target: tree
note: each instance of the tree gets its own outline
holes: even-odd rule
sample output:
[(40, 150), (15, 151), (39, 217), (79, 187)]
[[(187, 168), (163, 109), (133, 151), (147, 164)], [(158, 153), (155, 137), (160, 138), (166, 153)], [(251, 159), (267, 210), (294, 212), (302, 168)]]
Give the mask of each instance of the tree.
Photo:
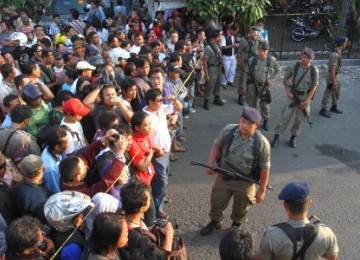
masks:
[(271, 3), (267, 0), (185, 0), (186, 4), (193, 14), (199, 17), (208, 21), (213, 20), (217, 21), (219, 17), (226, 15), (232, 15), (235, 17), (235, 21), (238, 22), (242, 30), (242, 31), (246, 31), (250, 26), (255, 24), (258, 19), (263, 17), (267, 14), (265, 8)]
[(16, 8), (17, 9), (24, 9), (30, 18), (38, 22), (43, 14), (43, 10), (49, 8), (50, 4), (51, 4), (52, 0), (35, 0), (37, 1), (31, 0), (3, 0), (3, 3)]

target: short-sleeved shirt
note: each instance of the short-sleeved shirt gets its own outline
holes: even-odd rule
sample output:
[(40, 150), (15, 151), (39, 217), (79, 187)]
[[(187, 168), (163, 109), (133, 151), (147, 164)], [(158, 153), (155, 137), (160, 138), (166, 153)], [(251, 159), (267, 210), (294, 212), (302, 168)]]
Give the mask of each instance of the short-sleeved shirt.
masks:
[(221, 64), (221, 53), (220, 48), (217, 44), (214, 48), (216, 48), (215, 50), (209, 45), (206, 46), (204, 50), (204, 56), (205, 56), (207, 60), (207, 64), (208, 66), (212, 66), (219, 67)]
[(156, 112), (148, 111), (147, 107), (146, 107), (142, 110), (150, 115), (151, 123), (151, 128), (153, 129), (150, 135), (150, 140), (152, 144), (161, 148), (166, 152), (170, 152), (171, 144), (171, 138), (169, 132), (167, 123), (167, 119), (166, 117), (174, 112), (174, 108), (172, 104), (168, 105), (166, 105), (162, 104), (160, 109)]
[[(0, 130), (0, 151), (3, 151), (5, 155), (10, 158), (16, 150), (20, 149), (21, 148), (26, 149), (29, 153), (39, 155), (41, 154), (40, 149), (37, 143), (36, 144), (36, 139), (30, 134), (22, 130), (18, 130), (10, 128), (5, 128)], [(4, 152), (3, 150), (8, 139), (9, 139), (9, 141), (5, 151)], [(9, 136), (13, 133), (11, 137)]]
[[(329, 70), (327, 78), (327, 82), (330, 83), (332, 82), (331, 78), (330, 69), (331, 66), (339, 66), (339, 63), (341, 63), (342, 56), (340, 52), (334, 51), (333, 51), (330, 53), (329, 60), (328, 64)], [(336, 79), (339, 80), (340, 75), (339, 75), (341, 72), (341, 67), (337, 67), (336, 69), (337, 73), (336, 75)]]
[[(287, 236), (280, 228), (273, 226), (269, 226), (265, 232), (260, 244), (259, 255), (262, 260), (272, 259), (270, 260), (291, 260), (293, 253), (293, 243)], [(319, 259), (323, 259), (322, 255), (331, 256), (336, 255), (339, 251), (336, 237), (332, 230), (325, 225), (319, 224), (318, 229), (319, 231), (315, 239), (310, 246), (306, 251), (305, 255), (305, 259), (310, 259), (314, 260)], [(310, 221), (306, 220), (289, 220), (286, 222), (295, 228), (304, 227)], [(297, 251), (302, 247), (303, 242), (299, 241), (297, 245)]]
[(258, 44), (259, 42), (259, 38), (255, 39), (256, 40), (251, 40), (247, 38), (245, 38), (241, 40), (239, 44), (238, 53), (242, 54), (244, 59), (244, 61), (248, 61), (250, 57), (257, 55)]
[(29, 133), (35, 137), (36, 137), (39, 132), (48, 122), (48, 116), (50, 109), (48, 105), (43, 101), (42, 102), (42, 106), (39, 110), (39, 108), (31, 108), (32, 114), (32, 116), (28, 125), (25, 130)]
[[(295, 84), (297, 84), (296, 90), (299, 91), (303, 91), (307, 92), (308, 91), (314, 86), (311, 77), (311, 68), (304, 68), (300, 65), (296, 76), (295, 77)], [(285, 72), (284, 79), (290, 79), (290, 84), (293, 84), (293, 80), (294, 72), (295, 65), (288, 67)], [(318, 85), (319, 73), (317, 68), (315, 66), (315, 77), (314, 81), (316, 84), (314, 85)], [(305, 75), (299, 84), (298, 85), (298, 81), (302, 76), (306, 71)]]
[[(224, 149), (225, 145), (225, 139), (226, 135), (230, 133), (233, 128), (239, 126), (235, 124), (230, 124), (223, 128), (218, 136), (214, 141), (214, 145), (218, 147), (222, 151), (221, 167), (230, 171), (234, 168), (238, 171), (246, 175), (250, 175), (252, 169), (254, 157), (254, 143), (255, 133), (246, 139), (242, 139), (238, 128), (234, 133), (234, 137), (232, 142), (228, 149), (229, 149), (227, 156), (225, 154), (227, 149)], [(260, 168), (270, 168), (270, 146), (268, 140), (260, 133), (258, 133), (260, 137), (260, 147), (257, 160)]]
[(73, 152), (82, 148), (86, 145), (84, 133), (81, 125), (80, 122), (70, 123), (66, 123), (63, 118), (62, 122), (61, 120), (61, 125), (65, 125), (67, 126), (71, 129), (74, 134), (70, 133), (70, 131), (65, 131), (67, 132), (68, 142), (68, 147), (66, 151), (64, 152), (67, 154), (73, 153)]
[[(146, 157), (149, 152), (152, 148), (152, 146), (149, 137), (146, 135), (142, 135), (137, 133), (133, 133), (133, 140), (129, 151), (129, 155), (132, 159), (132, 163), (135, 165), (137, 164)], [(150, 184), (155, 172), (153, 165), (150, 163), (146, 170), (142, 171), (135, 167), (135, 170), (139, 179), (148, 185), (150, 185)]]
[[(281, 70), (280, 64), (278, 62), (273, 56), (269, 56), (268, 58), (262, 59), (257, 58), (256, 64), (255, 65), (253, 69), (252, 67), (253, 61), (255, 57), (251, 57), (248, 62), (248, 66), (247, 66), (243, 84), (246, 84), (246, 82), (249, 78), (253, 77), (253, 78), (257, 83), (261, 84), (265, 83), (268, 79), (274, 80)], [(268, 65), (269, 62), (269, 67)]]

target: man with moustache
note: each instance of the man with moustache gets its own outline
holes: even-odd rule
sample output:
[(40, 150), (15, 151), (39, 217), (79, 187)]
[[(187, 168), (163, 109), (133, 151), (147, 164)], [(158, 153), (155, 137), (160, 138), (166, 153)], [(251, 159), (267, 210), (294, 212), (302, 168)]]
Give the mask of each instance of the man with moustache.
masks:
[[(220, 167), (229, 171), (235, 171), (247, 177), (251, 178), (255, 174), (255, 170), (260, 171), (259, 176), (259, 187), (257, 191), (254, 184), (234, 177), (218, 173), (217, 172), (211, 195), (211, 209), (209, 215), (211, 220), (206, 226), (201, 229), (200, 235), (207, 235), (211, 233), (215, 230), (221, 228), (221, 222), (223, 218), (223, 213), (232, 197), (234, 197), (231, 219), (233, 222), (231, 227), (237, 229), (242, 223), (246, 222), (246, 214), (252, 204), (264, 202), (265, 194), (270, 172), (270, 146), (268, 141), (257, 129), (261, 122), (261, 114), (257, 109), (245, 106), (242, 115), (240, 116), (238, 125), (232, 124), (225, 126), (215, 140), (210, 152), (208, 159), (208, 165), (212, 166), (218, 162)], [(212, 169), (208, 169), (206, 174), (213, 175), (216, 174)]]

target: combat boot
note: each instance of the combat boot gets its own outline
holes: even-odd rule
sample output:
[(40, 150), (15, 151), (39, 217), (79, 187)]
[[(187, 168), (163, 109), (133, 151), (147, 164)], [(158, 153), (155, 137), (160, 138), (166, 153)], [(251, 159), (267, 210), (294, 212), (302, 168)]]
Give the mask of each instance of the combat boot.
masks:
[(278, 146), (279, 142), (279, 135), (277, 134), (275, 134), (273, 139), (271, 143), (271, 147), (276, 148)]
[(203, 106), (205, 110), (209, 110), (210, 106), (209, 105), (209, 100), (208, 99), (204, 99), (204, 105)]
[(215, 96), (213, 104), (220, 106), (223, 106), (224, 104), (224, 103), (220, 98), (219, 96)]
[(244, 105), (244, 95), (240, 94), (238, 97), (238, 104), (242, 106)]
[(263, 122), (262, 129), (265, 131), (269, 131), (268, 124), (268, 120), (266, 119), (265, 118)]
[(221, 224), (222, 223), (211, 220), (211, 222), (206, 225), (206, 226), (201, 229), (200, 234), (203, 236), (207, 235), (211, 233), (216, 230), (221, 228)]
[(325, 109), (321, 109), (319, 113), (320, 115), (324, 117), (329, 118), (331, 117), (330, 113)]
[(296, 148), (296, 136), (292, 135), (290, 139), (290, 140), (289, 144), (291, 148)]
[(342, 114), (343, 112), (337, 108), (337, 105), (333, 105), (330, 109), (330, 111), (338, 114)]

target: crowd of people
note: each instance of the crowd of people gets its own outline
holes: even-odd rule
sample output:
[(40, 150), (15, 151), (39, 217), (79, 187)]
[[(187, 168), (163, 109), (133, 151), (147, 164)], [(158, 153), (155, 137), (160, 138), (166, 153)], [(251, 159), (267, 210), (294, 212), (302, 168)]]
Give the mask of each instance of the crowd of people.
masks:
[[(78, 10), (71, 8), (69, 21), (62, 21), (57, 13), (53, 15), (53, 22), (48, 26), (37, 24), (27, 15), (26, 9), (16, 10), (6, 5), (2, 5), (0, 27), (0, 118), (2, 123), (0, 130), (0, 201), (0, 238), (2, 253), (8, 259), (40, 259), (55, 256), (62, 259), (167, 259), (173, 249), (174, 228), (169, 220), (157, 227), (163, 237), (161, 245), (157, 244), (151, 234), (156, 219), (168, 219), (165, 204), (172, 201), (167, 194), (168, 177), (172, 175), (169, 163), (177, 160), (179, 154), (188, 151), (181, 143), (186, 139), (186, 118), (196, 113), (194, 98), (203, 98), (203, 109), (209, 110), (212, 96), (214, 105), (222, 106), (227, 102), (220, 97), (221, 88), (233, 87), (237, 62), (240, 64), (239, 104), (244, 105), (244, 98), (250, 106), (256, 107), (259, 85), (270, 85), (281, 69), (275, 59), (266, 59), (269, 49), (268, 36), (263, 20), (249, 30), (249, 34), (243, 39), (238, 38), (239, 27), (231, 21), (224, 21), (223, 30), (200, 21), (185, 9), (157, 12), (154, 20), (149, 23), (142, 20), (137, 10), (131, 10), (127, 2), (117, 1), (116, 5), (108, 5), (108, 1), (92, 0), (85, 6), (86, 16), (81, 18)], [(253, 130), (246, 135), (252, 138), (256, 128), (261, 125), (265, 131), (268, 127), (269, 111), (266, 100), (260, 100), (261, 112), (244, 112), (240, 124), (253, 125)], [(270, 165), (269, 143), (261, 139), (263, 156), (261, 163), (263, 174), (261, 190), (256, 193), (256, 203), (264, 200)], [(220, 227), (224, 201), (220, 201), (212, 209), (212, 222), (201, 231), (203, 236)], [(244, 222), (249, 203), (244, 203), (233, 217), (233, 228), (237, 229)], [(220, 137), (214, 144), (214, 152), (210, 163), (214, 164), (224, 142)], [(308, 194), (306, 186), (302, 210), (302, 216), (307, 214)], [(276, 147), (284, 127), (275, 137), (272, 146)], [(304, 50), (303, 56), (311, 59), (312, 50)], [(329, 254), (337, 254), (336, 239)], [(238, 191), (242, 201), (249, 191)], [(222, 199), (221, 194), (213, 193), (214, 199)], [(236, 239), (237, 234), (233, 233), (227, 240)], [(226, 248), (226, 240), (219, 246)], [(253, 185), (248, 187), (255, 194)], [(259, 73), (251, 71), (255, 66)], [(251, 245), (251, 239), (244, 244)]]

